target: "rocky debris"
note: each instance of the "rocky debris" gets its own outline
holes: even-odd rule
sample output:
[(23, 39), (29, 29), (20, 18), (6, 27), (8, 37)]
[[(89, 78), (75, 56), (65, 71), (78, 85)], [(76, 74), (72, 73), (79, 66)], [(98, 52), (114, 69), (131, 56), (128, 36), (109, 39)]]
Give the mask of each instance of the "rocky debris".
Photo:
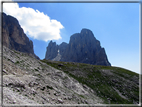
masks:
[[(74, 78), (78, 81), (83, 84), (83, 89), (88, 90), (88, 91), (97, 95), (102, 98), (105, 102), (113, 104), (134, 104), (138, 104), (139, 102), (139, 86), (138, 82), (139, 80), (139, 76), (138, 74), (128, 70), (122, 68), (116, 67), (110, 67), (93, 65), (81, 63), (68, 62), (52, 61), (44, 60), (42, 61), (58, 69), (60, 69), (65, 72), (69, 75)], [(65, 66), (58, 66), (59, 64), (63, 64)], [(72, 87), (68, 87), (69, 89), (73, 87), (75, 89), (76, 89), (74, 85)], [(68, 86), (68, 82), (64, 85)], [(80, 92), (78, 90), (78, 95)], [(86, 92), (82, 92), (80, 93), (85, 93)], [(132, 79), (136, 78), (135, 79), (135, 80)], [(92, 88), (87, 88), (90, 87)]]
[(3, 103), (4, 105), (13, 104), (24, 104), (22, 105), (29, 104), (33, 104), (31, 105), (36, 104), (38, 103), (33, 100), (26, 97), (28, 96), (25, 96), (21, 94), (17, 93), (19, 92), (14, 91), (11, 89), (7, 87), (3, 87), (3, 94), (4, 92), (3, 97)]
[(16, 50), (22, 52), (32, 54), (35, 58), (39, 59), (39, 57), (34, 54), (33, 46), (33, 42), (30, 40), (29, 39), (24, 32), (19, 23), (17, 19), (9, 15), (7, 15), (4, 13), (2, 13), (2, 35), (3, 45), (9, 48), (10, 49)]
[(58, 101), (59, 103), (63, 104), (63, 100), (62, 99), (58, 99)]
[(3, 71), (4, 74), (8, 74), (6, 70), (4, 68)]
[(51, 60), (56, 61), (60, 61), (61, 57), (60, 52), (58, 52), (57, 56), (53, 59)]
[(33, 57), (28, 55), (27, 53), (23, 53), (18, 51), (12, 50), (4, 46), (3, 47), (3, 72), (7, 72), (3, 74), (3, 103), (4, 105), (9, 104), (78, 104), (82, 104), (88, 102), (88, 104), (92, 104), (103, 103), (103, 100), (90, 91), (90, 88), (86, 86), (85, 88), (76, 80), (66, 74), (62, 71), (54, 68), (38, 60)]
[[(87, 29), (83, 29), (82, 28), (81, 33), (77, 33), (73, 34), (70, 38), (69, 44), (68, 44), (64, 42), (62, 44), (58, 45), (57, 46), (55, 42), (50, 41), (49, 45), (48, 45), (45, 57), (45, 59), (49, 60), (48, 59), (56, 61), (74, 62), (84, 63), (96, 65), (100, 65), (111, 66), (111, 65), (108, 60), (107, 57), (105, 50), (105, 49), (100, 46), (100, 41), (97, 40), (94, 36), (91, 30)], [(60, 54), (58, 54), (58, 51), (60, 51)], [(60, 58), (56, 58), (60, 56)]]

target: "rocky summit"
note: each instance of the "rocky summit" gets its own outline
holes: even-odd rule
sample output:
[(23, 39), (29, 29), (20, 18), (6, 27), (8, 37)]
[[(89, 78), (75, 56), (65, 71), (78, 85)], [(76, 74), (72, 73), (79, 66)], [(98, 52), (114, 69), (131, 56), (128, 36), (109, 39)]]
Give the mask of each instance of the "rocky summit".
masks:
[(40, 58), (38, 57), (34, 54), (33, 46), (33, 42), (30, 40), (29, 39), (24, 32), (19, 23), (17, 19), (12, 16), (8, 15), (7, 15), (4, 13), (2, 13), (2, 35), (3, 45), (9, 48), (10, 49), (16, 50), (22, 52), (28, 53), (33, 55), (38, 59)]
[(100, 41), (97, 40), (94, 36), (91, 30), (87, 29), (82, 29), (80, 33), (77, 33), (73, 34), (70, 38), (69, 44), (68, 44), (64, 42), (59, 45), (58, 45), (54, 42), (50, 41), (49, 45), (48, 45), (45, 57), (45, 59), (50, 60), (62, 61), (67, 62), (74, 62), (85, 63), (89, 64), (98, 65), (111, 66), (111, 65), (108, 60), (105, 50), (105, 49), (100, 46)]

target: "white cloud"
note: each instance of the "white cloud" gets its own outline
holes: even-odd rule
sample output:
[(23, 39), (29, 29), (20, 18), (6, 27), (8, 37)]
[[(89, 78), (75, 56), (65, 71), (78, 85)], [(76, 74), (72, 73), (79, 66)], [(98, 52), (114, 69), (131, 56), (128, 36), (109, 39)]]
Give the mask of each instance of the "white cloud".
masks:
[(60, 30), (64, 28), (62, 24), (58, 21), (56, 20), (50, 19), (50, 17), (42, 12), (41, 12), (37, 10), (35, 10), (31, 8), (23, 7), (18, 7), (20, 6), (16, 3), (3, 3), (3, 10), (6, 14), (11, 15), (18, 19), (18, 20), (20, 24), (24, 30), (25, 33), (31, 37), (35, 39), (46, 41), (51, 40), (57, 40), (61, 38), (60, 34)]

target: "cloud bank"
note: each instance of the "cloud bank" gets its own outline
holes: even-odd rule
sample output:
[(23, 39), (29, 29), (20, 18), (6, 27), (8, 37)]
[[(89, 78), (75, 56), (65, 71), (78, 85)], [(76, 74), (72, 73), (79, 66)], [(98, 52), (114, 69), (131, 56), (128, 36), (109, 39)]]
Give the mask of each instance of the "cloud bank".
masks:
[(9, 15), (13, 16), (18, 19), (19, 22), (24, 31), (28, 36), (38, 40), (42, 40), (47, 42), (49, 40), (57, 40), (61, 38), (60, 34), (60, 30), (64, 28), (62, 24), (58, 21), (53, 19), (50, 19), (50, 17), (42, 12), (41, 12), (37, 10), (35, 10), (31, 8), (23, 7), (18, 7), (20, 6), (16, 3), (3, 3), (3, 12), (4, 12)]

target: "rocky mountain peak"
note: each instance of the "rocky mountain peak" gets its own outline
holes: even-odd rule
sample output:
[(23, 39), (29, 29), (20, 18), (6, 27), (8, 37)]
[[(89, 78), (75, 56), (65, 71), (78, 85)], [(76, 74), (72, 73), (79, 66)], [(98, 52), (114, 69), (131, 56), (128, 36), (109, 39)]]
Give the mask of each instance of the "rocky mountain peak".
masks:
[[(111, 66), (111, 65), (108, 60), (107, 57), (105, 50), (105, 49), (100, 46), (100, 41), (97, 40), (94, 36), (93, 32), (91, 30), (83, 28), (80, 33), (76, 33), (71, 36), (70, 39), (69, 44), (65, 43), (60, 44), (59, 46), (54, 43), (51, 40), (47, 48), (45, 59), (55, 60), (57, 56), (59, 57), (58, 51), (59, 49), (61, 53), (60, 54), (61, 56), (60, 61), (72, 62), (89, 63), (87, 64), (100, 65)], [(52, 43), (52, 47), (51, 45)], [(62, 50), (64, 51), (61, 51)]]
[(37, 58), (39, 59), (34, 53), (33, 46), (33, 42), (30, 40), (29, 39), (24, 32), (19, 23), (17, 19), (12, 16), (8, 15), (7, 15), (4, 13), (2, 13), (2, 33), (3, 41), (3, 45), (9, 48), (9, 49), (13, 49), (21, 52), (28, 53), (33, 55)]
[(63, 41), (60, 45), (60, 46), (64, 46), (68, 44), (64, 42)]
[(51, 40), (49, 44), (49, 45), (54, 46), (56, 45), (56, 42), (54, 42)]
[(47, 59), (52, 59), (56, 57), (58, 53), (58, 45), (56, 45), (56, 42), (52, 42), (52, 39), (49, 43), (49, 47), (47, 47), (46, 56)]
[(86, 36), (90, 38), (95, 38), (93, 32), (91, 30), (84, 28), (83, 28), (80, 33), (83, 37), (87, 37)]

